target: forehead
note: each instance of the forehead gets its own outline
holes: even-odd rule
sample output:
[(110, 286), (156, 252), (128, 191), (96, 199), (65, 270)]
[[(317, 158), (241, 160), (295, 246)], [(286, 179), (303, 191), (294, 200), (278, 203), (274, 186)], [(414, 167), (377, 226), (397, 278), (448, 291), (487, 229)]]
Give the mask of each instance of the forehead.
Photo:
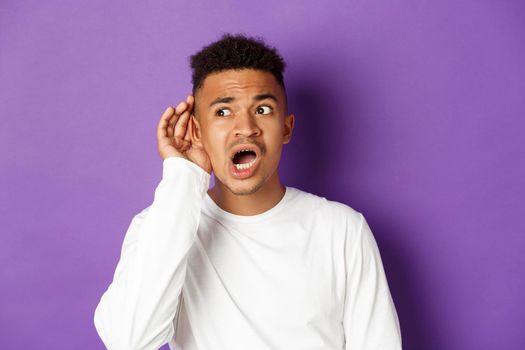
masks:
[(196, 94), (203, 102), (214, 99), (218, 97), (224, 97), (228, 96), (240, 98), (245, 97), (250, 97), (253, 95), (265, 92), (270, 92), (277, 96), (279, 100), (282, 100), (282, 95), (281, 87), (273, 75), (269, 72), (251, 69), (243, 69), (241, 70), (228, 70), (210, 74), (205, 78), (201, 87)]

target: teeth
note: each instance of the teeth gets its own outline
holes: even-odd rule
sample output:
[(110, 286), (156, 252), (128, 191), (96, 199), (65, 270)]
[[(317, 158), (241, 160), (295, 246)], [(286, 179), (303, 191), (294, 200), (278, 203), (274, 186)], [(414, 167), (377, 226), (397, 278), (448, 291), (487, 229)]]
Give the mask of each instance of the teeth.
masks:
[(255, 159), (251, 161), (252, 162), (241, 164), (235, 164), (236, 169), (239, 170), (245, 170), (249, 168), (254, 164), (256, 159)]

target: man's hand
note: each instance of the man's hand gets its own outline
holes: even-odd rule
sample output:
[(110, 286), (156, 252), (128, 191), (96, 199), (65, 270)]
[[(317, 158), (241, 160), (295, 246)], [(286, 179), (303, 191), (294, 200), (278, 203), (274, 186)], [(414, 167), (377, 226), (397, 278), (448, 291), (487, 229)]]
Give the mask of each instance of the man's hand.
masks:
[(212, 169), (210, 158), (202, 147), (198, 147), (192, 143), (192, 132), (195, 127), (192, 116), (193, 112), (194, 97), (190, 95), (186, 100), (181, 102), (174, 108), (169, 106), (163, 114), (158, 124), (157, 131), (157, 142), (159, 154), (163, 160), (172, 156), (184, 158), (196, 164), (210, 174)]

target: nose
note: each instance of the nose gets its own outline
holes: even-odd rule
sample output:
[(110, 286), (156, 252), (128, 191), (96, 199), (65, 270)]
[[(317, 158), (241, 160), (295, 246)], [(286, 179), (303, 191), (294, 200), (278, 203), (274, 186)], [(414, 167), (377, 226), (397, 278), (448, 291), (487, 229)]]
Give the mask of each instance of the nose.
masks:
[(238, 115), (235, 119), (235, 131), (234, 129), (235, 136), (239, 136), (248, 137), (258, 136), (261, 134), (261, 130), (258, 125), (256, 120), (256, 116), (252, 115), (250, 112), (246, 111)]

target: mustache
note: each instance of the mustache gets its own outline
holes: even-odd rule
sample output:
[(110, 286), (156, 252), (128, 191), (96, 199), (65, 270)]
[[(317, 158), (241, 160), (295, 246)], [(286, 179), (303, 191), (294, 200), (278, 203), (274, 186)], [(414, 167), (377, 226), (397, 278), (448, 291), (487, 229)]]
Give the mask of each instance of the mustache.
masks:
[(239, 140), (229, 146), (229, 150), (230, 150), (237, 145), (242, 144), (253, 144), (257, 146), (260, 150), (262, 154), (265, 154), (266, 153), (266, 149), (264, 145), (258, 141), (252, 138), (244, 138), (246, 139)]

